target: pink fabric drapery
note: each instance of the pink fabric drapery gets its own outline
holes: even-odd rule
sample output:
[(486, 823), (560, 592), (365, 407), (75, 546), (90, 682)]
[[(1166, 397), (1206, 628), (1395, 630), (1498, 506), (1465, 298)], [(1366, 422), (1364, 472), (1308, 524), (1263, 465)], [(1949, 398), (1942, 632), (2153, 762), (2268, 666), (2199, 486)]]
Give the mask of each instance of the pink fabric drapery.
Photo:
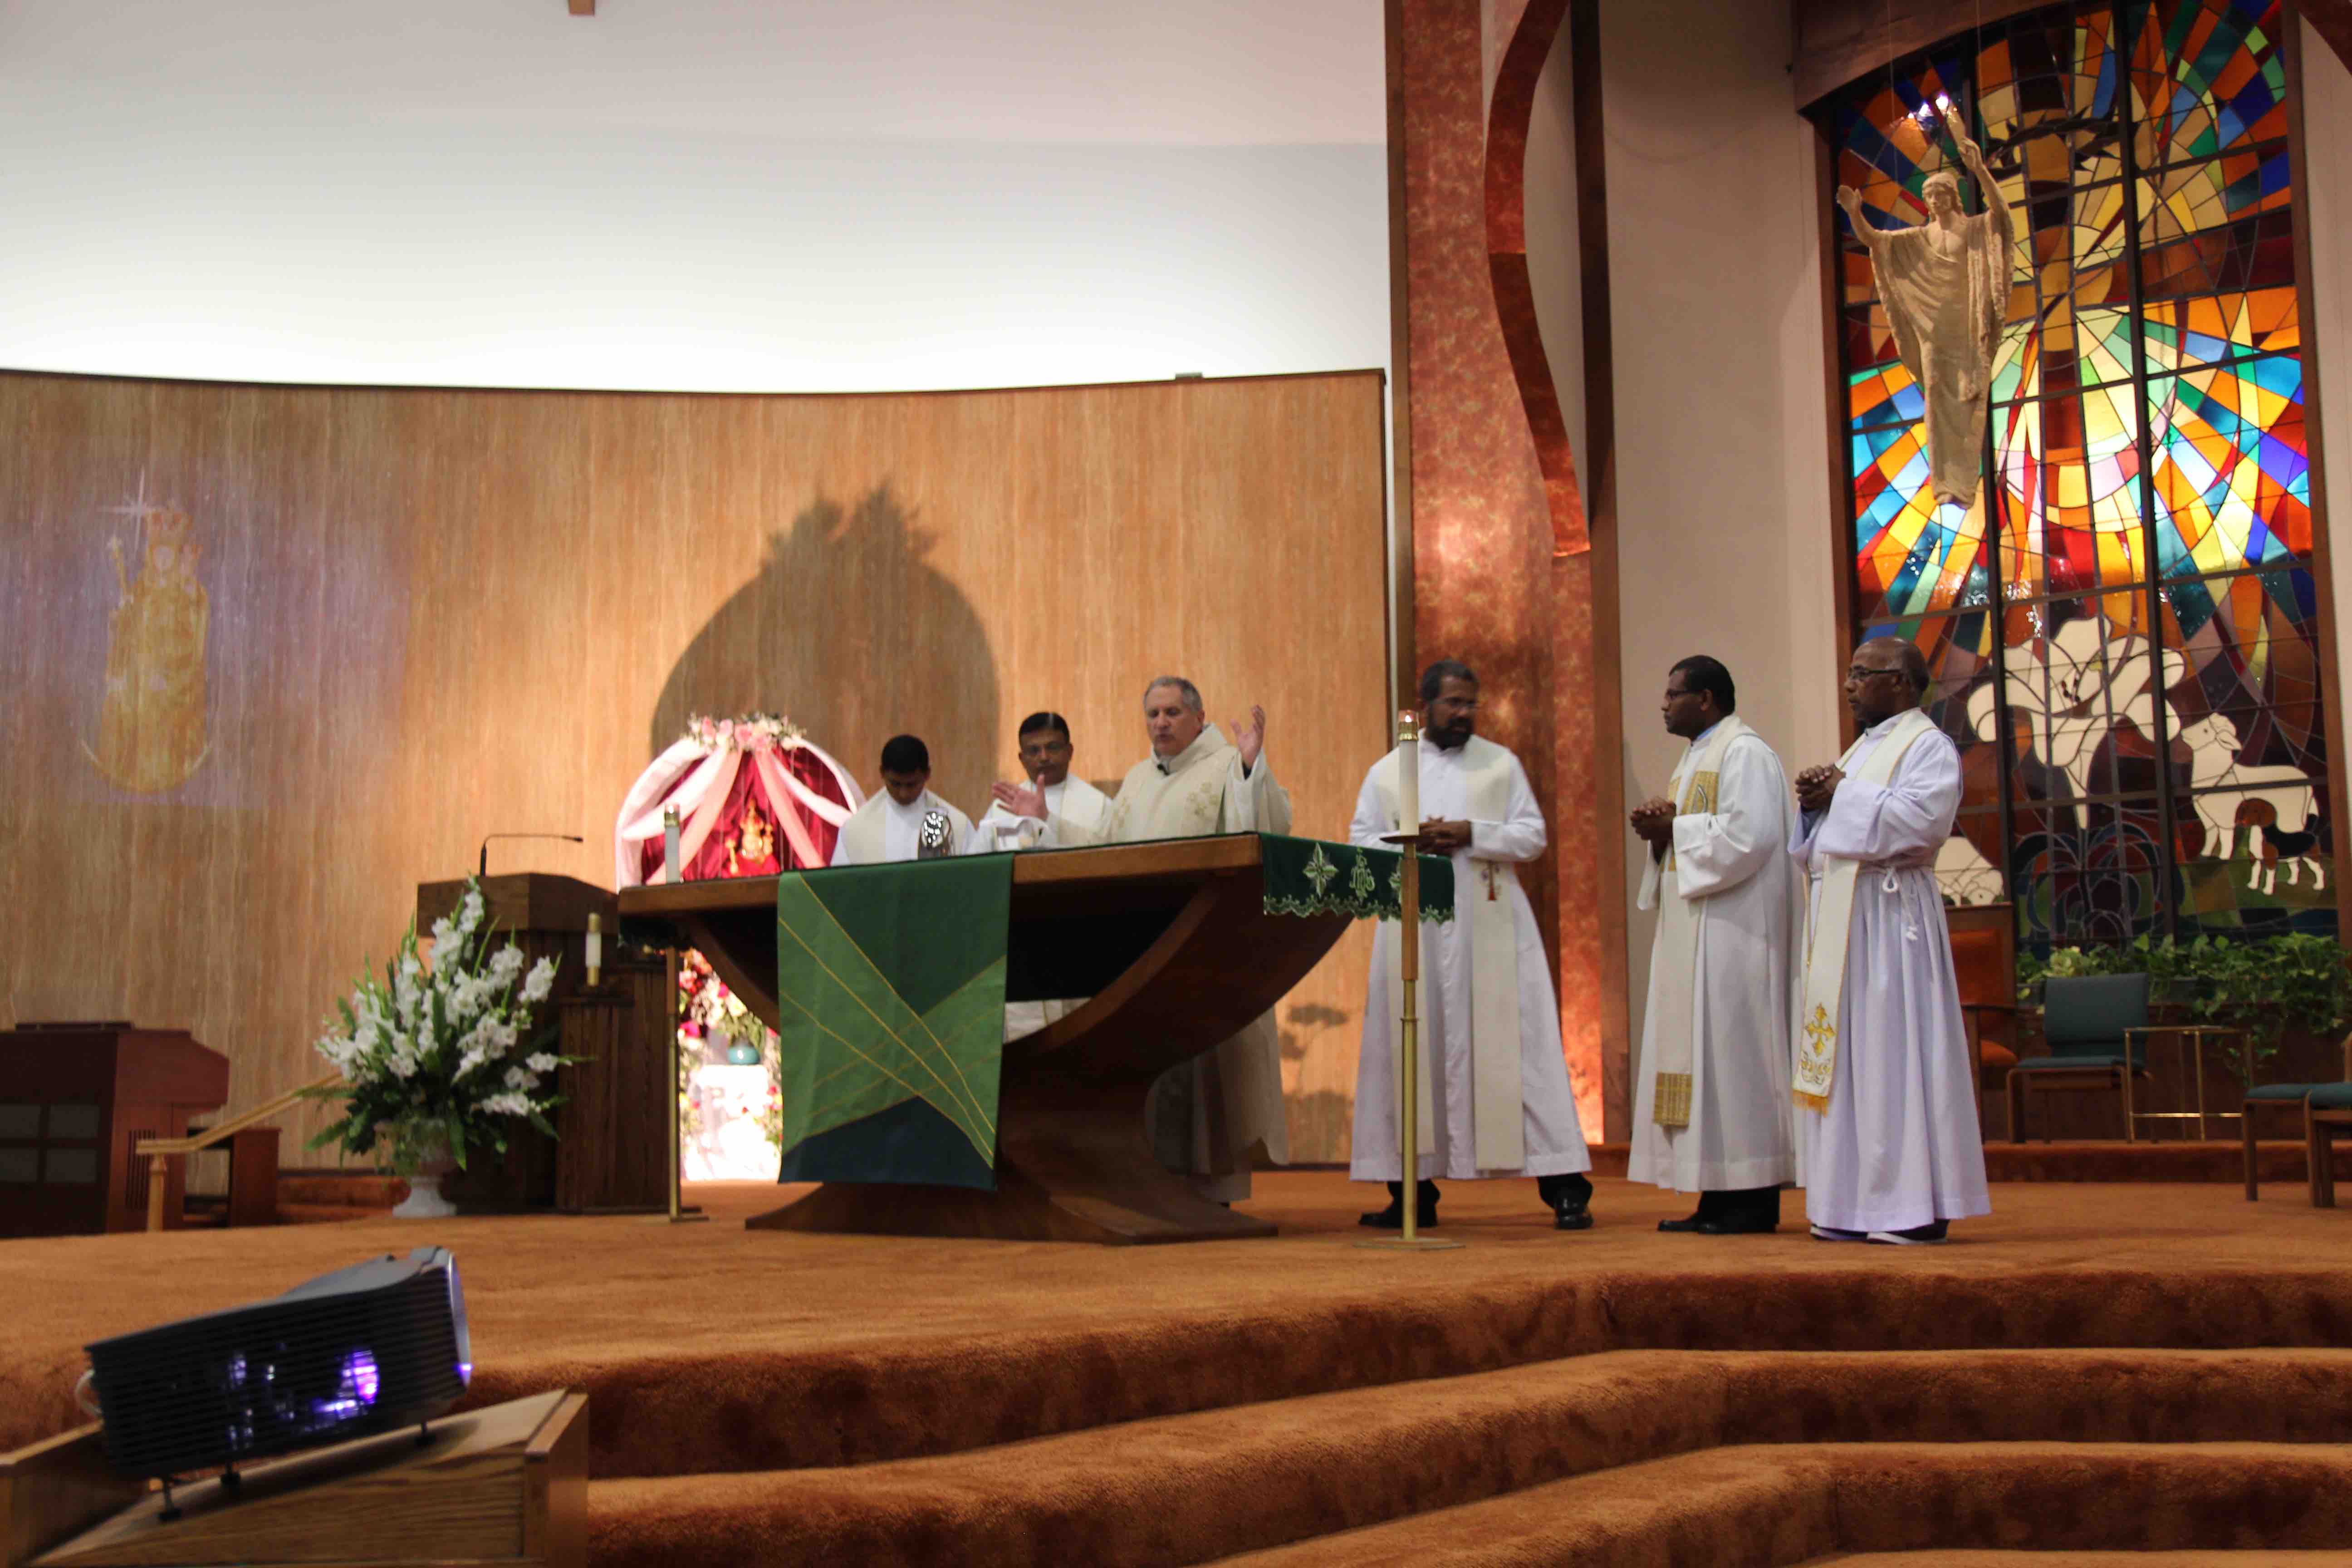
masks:
[(754, 804), (775, 829), (774, 870), (827, 865), (839, 827), (864, 799), (846, 770), (821, 748), (799, 737), (755, 735), (747, 745), (738, 743), (730, 722), (711, 744), (691, 734), (665, 750), (639, 777), (623, 802), (615, 826), (615, 887), (642, 886), (658, 875), (663, 861), (663, 809), (675, 805), (681, 814), (682, 875), (692, 880), (726, 875), (729, 850)]

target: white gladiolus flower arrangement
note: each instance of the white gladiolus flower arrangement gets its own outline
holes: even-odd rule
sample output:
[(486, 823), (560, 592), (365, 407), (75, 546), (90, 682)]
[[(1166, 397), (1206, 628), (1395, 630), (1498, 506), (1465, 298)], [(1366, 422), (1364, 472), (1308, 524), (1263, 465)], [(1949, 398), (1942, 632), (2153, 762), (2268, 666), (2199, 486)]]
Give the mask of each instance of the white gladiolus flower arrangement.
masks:
[(553, 1137), (546, 1113), (557, 1104), (552, 1073), (564, 1061), (531, 1033), (535, 1009), (551, 994), (556, 965), (545, 958), (525, 970), (525, 956), (511, 940), (494, 952), (479, 882), (470, 877), (457, 911), (433, 923), (430, 969), (422, 960), (413, 922), (382, 976), (361, 978), (315, 1047), (344, 1080), (310, 1092), (344, 1102), (345, 1115), (310, 1140), (311, 1149), (337, 1142), (353, 1155), (383, 1150), (394, 1169), (408, 1174), (442, 1157), (463, 1166), (469, 1143), (506, 1150), (506, 1122), (519, 1117)]

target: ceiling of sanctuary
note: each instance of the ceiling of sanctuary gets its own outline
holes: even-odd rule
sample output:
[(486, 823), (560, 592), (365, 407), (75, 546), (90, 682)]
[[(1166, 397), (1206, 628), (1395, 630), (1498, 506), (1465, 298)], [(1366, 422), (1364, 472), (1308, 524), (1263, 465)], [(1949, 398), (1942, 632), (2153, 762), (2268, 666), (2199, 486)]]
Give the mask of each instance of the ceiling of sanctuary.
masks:
[[(1970, 28), (2046, 5), (2050, 0), (1791, 0), (1793, 28), (1791, 75), (1793, 95), (1798, 107), (1810, 108), (1824, 96), (1895, 60)], [(2352, 0), (2299, 0), (2290, 8), (2308, 21), (2348, 67), (2352, 68)]]

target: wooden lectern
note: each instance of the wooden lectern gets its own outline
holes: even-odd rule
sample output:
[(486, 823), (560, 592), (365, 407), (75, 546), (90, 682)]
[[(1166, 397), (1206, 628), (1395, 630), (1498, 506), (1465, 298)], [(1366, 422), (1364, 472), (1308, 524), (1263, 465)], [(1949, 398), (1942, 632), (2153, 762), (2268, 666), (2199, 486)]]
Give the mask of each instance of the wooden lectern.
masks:
[[(584, 1058), (560, 1068), (556, 1090), (566, 1100), (554, 1115), (560, 1137), (551, 1141), (520, 1121), (510, 1125), (505, 1155), (487, 1147), (469, 1152), (467, 1169), (445, 1175), (442, 1191), (467, 1213), (558, 1208), (577, 1212), (653, 1211), (667, 1205), (667, 1181), (662, 1167), (671, 1100), (659, 1091), (668, 1021), (659, 967), (617, 960), (617, 910), (612, 891), (569, 877), (544, 873), (519, 873), (479, 879), (498, 946), (511, 938), (530, 963), (550, 957), (558, 963), (553, 990), (539, 1018), (561, 1026), (558, 1054)], [(420, 931), (456, 910), (467, 885), (459, 879), (419, 884), (415, 909)], [(605, 941), (604, 983), (591, 992), (585, 985), (584, 940), (591, 914), (599, 916)]]
[[(145, 1229), (149, 1198), (148, 1161), (133, 1148), (141, 1141), (185, 1134), (190, 1118), (217, 1110), (228, 1098), (227, 1058), (198, 1043), (185, 1030), (137, 1028), (125, 1021), (26, 1024), (0, 1034), (0, 1237)], [(185, 1197), (185, 1162), (173, 1162), (163, 1193), (165, 1227), (179, 1228)]]
[[(1204, 1200), (1155, 1162), (1145, 1128), (1146, 1098), (1160, 1072), (1210, 1049), (1278, 1004), (1346, 931), (1347, 915), (1278, 916), (1265, 912), (1257, 837), (1234, 836), (1019, 855), (1013, 862), (1006, 986), (1008, 1000), (1091, 997), (1059, 1021), (1004, 1047), (999, 1101), (996, 1189), (828, 1183), (795, 1204), (746, 1222), (754, 1227), (836, 1232), (1138, 1243), (1272, 1236), (1272, 1224)], [(778, 1026), (775, 877), (656, 885), (622, 891), (619, 907), (633, 921), (667, 922), (771, 1028)]]

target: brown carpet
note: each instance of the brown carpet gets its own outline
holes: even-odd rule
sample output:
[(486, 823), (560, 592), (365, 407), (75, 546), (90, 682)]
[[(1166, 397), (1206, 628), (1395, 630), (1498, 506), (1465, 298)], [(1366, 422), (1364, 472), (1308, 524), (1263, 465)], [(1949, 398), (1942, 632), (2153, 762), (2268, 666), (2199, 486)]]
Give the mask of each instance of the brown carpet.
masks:
[[(2351, 1423), (2352, 1211), (2312, 1211), (2297, 1193), (2252, 1205), (2225, 1185), (2005, 1185), (1948, 1247), (1902, 1249), (1812, 1243), (1794, 1218), (1780, 1237), (1708, 1239), (1655, 1233), (1690, 1200), (1602, 1179), (1591, 1233), (1556, 1233), (1527, 1182), (1449, 1185), (1442, 1213), (1463, 1250), (1408, 1257), (1358, 1248), (1354, 1215), (1377, 1191), (1306, 1172), (1262, 1176), (1255, 1208), (1284, 1226), (1276, 1240), (1135, 1249), (746, 1233), (739, 1221), (779, 1200), (773, 1186), (700, 1187), (709, 1224), (559, 1216), (331, 1225), (0, 1243), (0, 1447), (66, 1427), (85, 1341), (258, 1298), (369, 1254), (440, 1241), (457, 1251), (474, 1326), (478, 1403), (560, 1384), (590, 1390), (596, 1558), (600, 1563), (981, 1562), (1185, 1563), (1324, 1537), (1335, 1562), (1384, 1560), (1386, 1532), (1490, 1509), (1468, 1562), (1799, 1562), (1840, 1552), (2010, 1546), (2002, 1520), (2047, 1525), (2034, 1471), (1992, 1463), (2035, 1443), (2103, 1446), (2079, 1484), (2123, 1498), (2179, 1490), (2178, 1506), (2105, 1513), (2037, 1547), (2352, 1548), (2310, 1467)], [(1877, 1464), (1948, 1531), (1925, 1542), (1846, 1526), (1869, 1511), (1852, 1500), (1822, 1512), (1782, 1495), (1791, 1477), (1849, 1500), (1873, 1495)], [(1748, 1521), (1771, 1554), (1717, 1558), (1712, 1514), (1606, 1489), (1661, 1465)], [(1633, 1554), (1518, 1518), (1559, 1487), (1589, 1487)], [(2182, 1507), (2202, 1496), (2254, 1521), (2242, 1542)], [(2145, 1468), (2151, 1455), (2189, 1466), (2171, 1480)]]
[(1004, 1567), (1038, 1561), (1181, 1565), (1255, 1544), (1318, 1537), (1675, 1455), (1753, 1444), (2009, 1443), (2329, 1444), (2352, 1428), (2352, 1352), (1624, 1352), (1150, 1420), (950, 1456), (866, 1466), (599, 1482), (592, 1490), (592, 1539), (599, 1563), (746, 1568), (765, 1562), (918, 1563), (952, 1543), (955, 1563)]
[(2342, 1549), (2352, 1541), (2352, 1457), (2338, 1447), (2016, 1443), (1730, 1448), (1651, 1462), (1529, 1489), (1482, 1504), (1419, 1514), (1391, 1524), (1223, 1560), (1226, 1568), (1304, 1568), (1309, 1564), (1370, 1568), (1475, 1564), (1482, 1568), (1631, 1568), (1665, 1563), (1706, 1563), (1720, 1568), (1779, 1568), (1842, 1551), (1919, 1552), (1993, 1547), (2065, 1551)]

